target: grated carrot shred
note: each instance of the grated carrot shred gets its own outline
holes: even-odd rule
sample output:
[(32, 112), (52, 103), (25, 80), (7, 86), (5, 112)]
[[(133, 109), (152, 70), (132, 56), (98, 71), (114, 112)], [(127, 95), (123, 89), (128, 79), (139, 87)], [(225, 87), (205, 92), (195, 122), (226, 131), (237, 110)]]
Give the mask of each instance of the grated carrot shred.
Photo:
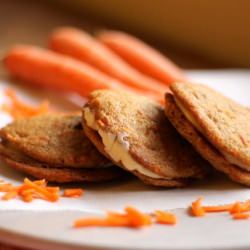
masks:
[[(35, 199), (40, 199), (45, 200), (50, 202), (54, 202), (56, 201), (61, 197), (60, 192), (60, 188), (58, 187), (53, 187), (47, 186), (47, 181), (43, 179), (42, 180), (38, 180), (32, 181), (27, 178), (25, 178), (22, 185), (16, 186), (15, 186), (10, 183), (7, 183), (2, 180), (0, 183), (0, 192), (4, 193), (2, 197), (1, 196), (1, 200), (7, 201), (15, 198), (19, 198), (24, 201), (26, 202), (30, 202)], [(83, 189), (71, 189), (75, 191), (75, 196), (70, 196), (69, 194), (68, 198), (74, 198), (79, 197), (81, 196), (76, 196), (76, 194), (80, 194), (80, 190), (83, 194)]]
[(152, 220), (150, 216), (141, 212), (133, 207), (129, 206), (124, 209), (124, 213), (108, 212), (106, 216), (103, 218), (97, 217), (83, 218), (79, 219), (74, 222), (74, 227), (78, 228), (81, 227), (113, 227), (124, 227), (139, 228), (144, 226), (148, 226), (152, 224)]
[(156, 223), (161, 224), (166, 224), (175, 225), (177, 223), (177, 219), (175, 215), (171, 213), (160, 210), (156, 210), (154, 213), (156, 217)]
[(225, 205), (209, 206), (203, 206), (203, 209), (206, 210), (204, 211), (209, 213), (218, 212), (225, 212), (229, 211), (232, 207), (232, 204), (227, 204), (229, 205)]
[(35, 116), (35, 115), (47, 113), (49, 110), (49, 102), (46, 100), (45, 100), (37, 107), (32, 106), (24, 103), (20, 100), (17, 97), (15, 92), (11, 89), (7, 89), (5, 90), (5, 94), (10, 100), (10, 104), (4, 103), (0, 109), (8, 113), (15, 119), (24, 117), (28, 117)]
[(75, 188), (73, 189), (65, 189), (63, 195), (64, 197), (77, 198), (81, 197), (82, 196), (84, 191), (82, 190), (84, 189), (79, 188)]
[(237, 213), (233, 214), (233, 219), (238, 220), (249, 219), (250, 217), (250, 213), (245, 213), (239, 212), (241, 213)]
[(2, 200), (9, 200), (14, 198), (17, 197), (18, 193), (17, 191), (13, 190), (14, 191), (10, 191), (6, 193), (2, 196)]
[(203, 207), (202, 208), (201, 203), (203, 199), (203, 197), (199, 197), (198, 199), (191, 204), (191, 209), (190, 207), (191, 213), (192, 215), (197, 217), (201, 217), (205, 215), (205, 211)]

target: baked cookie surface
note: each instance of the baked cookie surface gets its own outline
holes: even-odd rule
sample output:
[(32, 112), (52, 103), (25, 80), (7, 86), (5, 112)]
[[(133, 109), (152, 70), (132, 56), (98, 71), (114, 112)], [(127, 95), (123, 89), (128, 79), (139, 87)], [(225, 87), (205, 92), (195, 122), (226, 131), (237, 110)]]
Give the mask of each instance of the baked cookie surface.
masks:
[(188, 119), (196, 128), (226, 159), (229, 163), (236, 165), (245, 170), (250, 170), (250, 109), (239, 104), (218, 92), (204, 85), (187, 83), (175, 83), (170, 86), (174, 96), (175, 102)]
[(250, 186), (250, 172), (236, 166), (236, 165), (232, 164), (226, 160), (224, 156), (204, 137), (186, 117), (176, 103), (173, 96), (167, 93), (166, 98), (166, 106), (165, 111), (166, 115), (171, 122), (178, 131), (183, 138), (185, 138), (188, 142), (192, 144), (196, 151), (205, 159), (216, 169), (226, 174), (230, 178), (234, 181), (242, 184)]
[(46, 114), (28, 118), (19, 119), (8, 125), (0, 130), (0, 137), (17, 149), (30, 157), (42, 162), (52, 164), (56, 167), (67, 166), (79, 168), (85, 167), (90, 168), (102, 167), (109, 162), (106, 158), (101, 155), (87, 138), (83, 131), (81, 123), (81, 117), (77, 115), (57, 114)]
[(75, 182), (96, 182), (110, 180), (119, 177), (126, 172), (115, 166), (105, 157), (98, 151), (85, 135), (81, 123), (81, 117), (76, 115), (54, 114), (37, 116), (30, 118), (25, 118), (17, 120), (3, 128), (0, 132), (1, 141), (0, 144), (0, 156), (5, 163), (15, 169), (40, 179), (44, 178), (48, 181), (60, 183)]
[(186, 185), (189, 180), (195, 178), (200, 178), (206, 173), (206, 163), (195, 151), (190, 144), (183, 140), (165, 116), (164, 111), (161, 106), (154, 102), (147, 99), (130, 93), (105, 90), (93, 92), (88, 103), (83, 109), (83, 125), (86, 134), (99, 151), (110, 159), (116, 164), (136, 175), (145, 182), (155, 185), (166, 186), (181, 186)]

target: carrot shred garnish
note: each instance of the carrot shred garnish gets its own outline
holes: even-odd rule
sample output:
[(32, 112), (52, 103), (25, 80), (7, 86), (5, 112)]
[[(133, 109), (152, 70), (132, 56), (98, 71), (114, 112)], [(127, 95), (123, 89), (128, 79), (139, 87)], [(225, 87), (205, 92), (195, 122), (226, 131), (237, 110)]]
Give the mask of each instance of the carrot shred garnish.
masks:
[(23, 201), (27, 202), (31, 202), (34, 198), (33, 198), (32, 194), (28, 194), (22, 197)]
[(82, 190), (84, 189), (79, 188), (76, 188), (72, 189), (65, 189), (63, 195), (65, 197), (78, 198), (82, 196), (84, 191)]
[(15, 198), (18, 194), (18, 192), (13, 190), (14, 191), (10, 191), (4, 194), (1, 199), (4, 200), (9, 200)]
[(238, 220), (245, 219), (249, 219), (250, 217), (250, 213), (237, 213), (233, 214), (233, 219)]
[(154, 213), (154, 214), (156, 217), (156, 223), (162, 224), (166, 224), (175, 225), (177, 223), (177, 219), (175, 215), (171, 213), (159, 210), (156, 210)]
[[(48, 201), (53, 202), (57, 201), (62, 195), (60, 195), (60, 188), (56, 186), (47, 186), (47, 181), (43, 179), (42, 180), (38, 180), (32, 181), (27, 178), (25, 178), (23, 184), (19, 185), (20, 186), (15, 186), (10, 183), (6, 183), (4, 180), (0, 182), (0, 192), (4, 193), (2, 197), (0, 198), (3, 200), (9, 200), (17, 197), (21, 199), (26, 202), (30, 202), (35, 199), (40, 199)], [(63, 197), (74, 198), (80, 197), (83, 193), (83, 190), (79, 188), (77, 188), (72, 189), (65, 189)], [(65, 195), (66, 192), (66, 196)]]
[(45, 186), (47, 185), (47, 183), (45, 179), (40, 179), (42, 180), (37, 180), (32, 182), (36, 184), (36, 185)]
[(150, 216), (141, 212), (133, 207), (129, 206), (124, 209), (125, 213), (108, 212), (106, 216), (103, 218), (97, 217), (87, 218), (83, 218), (79, 219), (74, 222), (74, 227), (78, 228), (79, 227), (101, 226), (102, 227), (125, 227), (138, 228), (144, 226), (148, 226), (152, 224), (152, 220)]
[(49, 192), (46, 188), (40, 186), (31, 181), (27, 178), (25, 178), (24, 181), (25, 184), (31, 188), (32, 188), (38, 192), (39, 193), (45, 196), (46, 198), (47, 199), (52, 202), (57, 201), (59, 199), (59, 195), (54, 193)]
[(1, 182), (0, 187), (0, 192), (6, 192), (13, 191), (14, 187), (12, 184), (8, 183), (4, 183), (2, 184)]
[(205, 206), (201, 207), (205, 210), (205, 212), (211, 213), (216, 212), (225, 212), (229, 211), (232, 207), (232, 204), (227, 204), (229, 205), (225, 205), (209, 206)]
[(193, 202), (190, 209), (193, 216), (200, 217), (204, 216), (205, 215), (205, 211), (203, 207), (201, 206), (201, 202), (203, 199), (203, 197), (199, 197), (196, 201)]
[(47, 113), (49, 109), (49, 102), (46, 100), (41, 103), (38, 107), (34, 107), (30, 105), (24, 103), (20, 100), (17, 97), (15, 93), (12, 89), (6, 89), (5, 91), (5, 95), (11, 100), (10, 104), (4, 103), (0, 109), (8, 113), (15, 119), (23, 117), (30, 117), (35, 115)]
[(125, 211), (130, 220), (131, 225), (134, 227), (138, 227), (147, 225), (151, 225), (152, 223), (151, 217), (150, 216), (145, 214), (141, 212), (135, 208), (130, 206), (129, 206), (125, 208)]

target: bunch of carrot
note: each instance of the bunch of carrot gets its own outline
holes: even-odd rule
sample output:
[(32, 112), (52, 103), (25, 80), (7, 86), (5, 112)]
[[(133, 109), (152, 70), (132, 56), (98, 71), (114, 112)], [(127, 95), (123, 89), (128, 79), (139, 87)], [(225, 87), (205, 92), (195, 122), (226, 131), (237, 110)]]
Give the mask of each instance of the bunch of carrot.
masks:
[[(43, 179), (44, 180), (40, 180), (32, 181), (27, 178), (25, 178), (23, 184), (22, 184), (18, 186), (14, 186), (13, 184), (4, 182), (5, 181), (0, 181), (0, 192), (4, 193), (1, 199), (7, 201), (18, 197), (22, 199), (22, 200), (26, 202), (30, 202), (35, 199), (42, 199), (50, 202), (54, 202), (59, 200), (60, 196), (60, 188), (58, 187), (51, 187), (47, 186), (47, 182)], [(63, 194), (62, 197), (76, 198), (80, 197), (84, 194), (82, 189), (65, 189)]]
[(110, 31), (106, 31), (99, 34), (95, 38), (83, 31), (78, 29), (64, 27), (66, 28), (60, 28), (53, 32), (49, 39), (49, 50), (27, 45), (20, 45), (13, 48), (7, 53), (4, 59), (4, 63), (10, 74), (27, 82), (39, 86), (72, 92), (76, 92), (87, 98), (91, 91), (99, 89), (117, 89), (131, 91), (155, 99), (159, 101), (163, 101), (165, 92), (169, 91), (168, 85), (176, 81), (185, 81), (186, 78), (180, 69), (164, 56), (157, 51), (138, 39), (122, 32)]
[(246, 219), (250, 218), (250, 200), (243, 202), (236, 202), (231, 204), (215, 206), (202, 206), (202, 202), (203, 198), (201, 197), (192, 203), (192, 204), (190, 208), (191, 214), (197, 217), (201, 217), (205, 215), (207, 213), (226, 212), (227, 212), (231, 215), (233, 219)]
[(175, 215), (164, 211), (155, 211), (151, 216), (147, 214), (141, 212), (137, 209), (133, 207), (129, 206), (124, 209), (124, 213), (112, 212), (108, 212), (104, 218), (98, 217), (91, 217), (83, 218), (79, 219), (74, 222), (74, 227), (78, 228), (81, 227), (91, 227), (95, 226), (104, 227), (124, 227), (139, 228), (152, 225), (152, 223), (175, 225), (177, 221)]

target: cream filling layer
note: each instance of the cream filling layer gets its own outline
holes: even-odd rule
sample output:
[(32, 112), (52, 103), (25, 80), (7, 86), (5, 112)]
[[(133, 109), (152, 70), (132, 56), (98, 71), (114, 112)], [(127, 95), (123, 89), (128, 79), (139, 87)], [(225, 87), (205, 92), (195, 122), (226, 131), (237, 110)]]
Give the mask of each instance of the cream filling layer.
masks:
[(111, 133), (106, 132), (102, 129), (100, 127), (96, 122), (94, 113), (88, 108), (84, 108), (84, 118), (87, 124), (87, 126), (94, 130), (98, 132), (102, 139), (102, 144), (103, 142), (105, 152), (116, 162), (121, 162), (126, 169), (130, 171), (136, 171), (148, 177), (158, 179), (162, 179), (163, 177), (147, 169), (133, 159), (131, 155), (129, 153), (129, 146), (130, 148), (129, 142), (124, 139), (128, 136), (127, 135), (126, 133), (121, 133), (117, 136)]
[[(174, 97), (176, 105), (178, 106), (184, 115), (187, 119), (197, 130), (203, 134), (202, 132), (202, 128), (199, 126), (195, 120), (192, 115), (176, 97)], [(215, 146), (219, 151), (225, 158), (228, 162), (239, 167), (246, 169), (246, 168), (250, 168), (250, 166), (244, 164), (237, 159), (232, 156), (226, 152), (221, 150), (220, 150)]]

